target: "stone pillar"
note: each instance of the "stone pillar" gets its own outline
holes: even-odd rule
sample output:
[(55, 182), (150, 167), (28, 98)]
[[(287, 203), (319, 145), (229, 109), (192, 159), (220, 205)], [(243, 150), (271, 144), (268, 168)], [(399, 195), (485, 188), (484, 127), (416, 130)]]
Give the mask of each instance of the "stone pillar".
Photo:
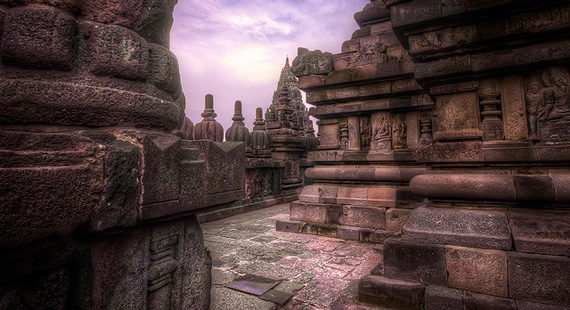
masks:
[[(384, 273), (363, 278), (359, 287), (360, 298), (369, 301), (435, 309), (445, 308), (560, 309), (570, 307), (570, 199), (569, 193), (570, 167), (570, 76), (570, 41), (569, 4), (556, 1), (431, 1), (391, 1), (392, 29), (414, 59), (414, 77), (429, 93), (435, 104), (432, 122), (422, 121), (422, 144), (416, 149), (416, 160), (429, 166), (429, 173), (414, 177), (409, 184), (413, 194), (427, 198), (425, 205), (412, 211), (404, 227), (401, 240), (389, 239), (384, 243)], [(430, 126), (434, 132), (428, 140)]]
[(175, 0), (131, 1), (3, 1), (0, 5), (0, 102), (0, 215), (0, 308), (9, 309), (209, 309), (211, 259), (203, 244), (202, 233), (194, 212), (206, 206), (204, 191), (205, 161), (195, 160), (197, 151), (187, 146), (186, 141), (169, 133), (184, 120), (184, 103), (176, 57), (168, 50), (168, 40)]

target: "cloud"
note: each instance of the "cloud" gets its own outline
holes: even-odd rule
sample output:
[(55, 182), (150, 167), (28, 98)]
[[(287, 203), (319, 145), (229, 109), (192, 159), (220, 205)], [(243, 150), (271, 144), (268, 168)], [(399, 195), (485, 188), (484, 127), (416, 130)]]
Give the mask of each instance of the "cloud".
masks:
[(174, 12), (174, 23), (171, 34), (171, 48), (178, 57), (184, 90), (187, 100), (186, 114), (196, 123), (201, 120), (200, 114), (203, 109), (204, 96), (209, 92), (214, 95), (218, 120), (226, 129), (231, 125), (234, 100), (242, 100), (246, 124), (251, 129), (256, 107), (267, 108), (270, 104), (286, 56), (294, 59), (298, 46), (338, 53), (344, 40), (350, 39), (351, 33), (358, 28), (353, 19), (353, 14), (363, 8), (368, 0), (184, 0), (178, 2)]

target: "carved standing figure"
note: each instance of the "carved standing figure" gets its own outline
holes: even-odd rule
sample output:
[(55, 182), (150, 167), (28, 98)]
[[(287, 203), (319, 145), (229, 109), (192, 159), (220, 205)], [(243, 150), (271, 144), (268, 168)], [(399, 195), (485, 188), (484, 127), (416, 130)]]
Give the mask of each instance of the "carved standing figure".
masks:
[(540, 82), (535, 78), (531, 78), (525, 90), (525, 94), (528, 116), (529, 135), (531, 140), (535, 140), (539, 139), (538, 124), (538, 117), (544, 109), (542, 98)]
[(371, 134), (370, 125), (370, 121), (368, 117), (360, 117), (359, 122), (360, 122), (359, 126), (360, 130), (360, 136), (361, 146), (362, 148), (366, 148), (370, 147)]
[(547, 69), (543, 74), (543, 81), (547, 87), (543, 91), (542, 97), (543, 97), (545, 108), (540, 118), (544, 121), (570, 117), (570, 102), (569, 81), (569, 77), (567, 69), (560, 67), (555, 67)]
[(407, 146), (406, 140), (407, 136), (406, 129), (406, 122), (403, 120), (392, 121), (392, 130), (393, 148), (395, 149), (399, 149), (406, 148)]

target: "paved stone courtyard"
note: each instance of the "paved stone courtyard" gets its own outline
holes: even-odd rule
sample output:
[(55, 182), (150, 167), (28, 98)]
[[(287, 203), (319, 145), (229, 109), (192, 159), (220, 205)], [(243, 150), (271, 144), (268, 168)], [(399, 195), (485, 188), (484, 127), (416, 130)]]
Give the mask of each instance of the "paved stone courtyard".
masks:
[[(356, 301), (358, 280), (372, 271), (382, 261), (381, 248), (377, 245), (361, 243), (318, 236), (279, 232), (275, 231), (275, 222), (279, 219), (289, 219), (289, 207), (287, 203), (273, 207), (239, 215), (213, 222), (202, 224), (205, 242), (212, 255), (213, 267), (212, 309), (347, 309), (356, 310), (377, 309), (377, 307), (360, 303)], [(236, 291), (224, 286), (238, 278), (246, 275), (252, 275), (281, 281), (274, 289), (294, 294), (284, 306), (263, 300), (256, 296)]]

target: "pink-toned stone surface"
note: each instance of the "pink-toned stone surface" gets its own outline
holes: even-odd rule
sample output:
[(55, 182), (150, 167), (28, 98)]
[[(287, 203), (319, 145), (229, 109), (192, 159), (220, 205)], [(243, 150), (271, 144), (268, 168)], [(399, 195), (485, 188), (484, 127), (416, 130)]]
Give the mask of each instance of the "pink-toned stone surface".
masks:
[(206, 246), (210, 249), (214, 263), (213, 272), (212, 309), (229, 309), (233, 308), (248, 309), (273, 309), (274, 303), (262, 301), (258, 297), (227, 289), (223, 287), (241, 274), (252, 274), (282, 281), (276, 288), (292, 293), (293, 296), (282, 309), (358, 309), (363, 310), (376, 309), (375, 306), (359, 302), (356, 297), (358, 280), (372, 271), (382, 260), (381, 252), (375, 249), (373, 245), (319, 236), (279, 232), (275, 232), (275, 221), (288, 213), (287, 204), (265, 209), (217, 221), (207, 223), (203, 225)]
[(448, 285), (454, 288), (503, 297), (508, 297), (507, 253), (503, 251), (491, 250), (485, 250), (452, 246), (446, 246), (446, 265), (448, 276)]

